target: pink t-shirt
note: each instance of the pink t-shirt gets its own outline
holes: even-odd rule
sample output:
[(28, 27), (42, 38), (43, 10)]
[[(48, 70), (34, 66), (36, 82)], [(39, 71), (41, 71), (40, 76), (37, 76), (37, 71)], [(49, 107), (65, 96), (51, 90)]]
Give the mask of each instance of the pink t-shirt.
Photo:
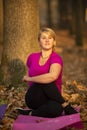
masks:
[[(50, 67), (53, 63), (57, 63), (61, 65), (63, 69), (63, 63), (62, 59), (57, 53), (53, 51), (48, 59), (44, 65), (40, 65), (39, 63), (40, 55), (41, 57), (41, 52), (35, 53), (30, 54), (28, 58), (27, 59), (27, 65), (29, 69), (28, 72), (28, 74), (30, 77), (39, 75), (44, 74), (49, 72), (50, 68)], [(62, 68), (61, 71), (56, 81), (55, 80), (56, 85), (61, 93), (62, 78)], [(33, 83), (34, 82), (29, 82), (30, 87)]]

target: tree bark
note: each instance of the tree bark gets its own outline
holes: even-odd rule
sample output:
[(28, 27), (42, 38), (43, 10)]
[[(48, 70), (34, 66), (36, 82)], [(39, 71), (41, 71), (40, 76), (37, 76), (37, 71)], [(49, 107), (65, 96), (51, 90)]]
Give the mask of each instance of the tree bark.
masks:
[[(39, 27), (38, 2), (37, 0), (5, 0), (3, 1), (4, 15), (4, 28), (3, 33), (4, 31), (3, 39), (4, 44), (2, 58), (2, 64), (3, 78), (5, 82), (5, 84), (8, 80), (8, 84), (14, 82), (19, 82), (17, 79), (21, 80), (22, 77), (25, 72), (26, 69), (25, 68), (26, 59), (29, 54), (30, 53), (36, 50), (37, 50), (38, 46), (37, 38), (38, 34)], [(10, 82), (9, 80), (10, 78)]]

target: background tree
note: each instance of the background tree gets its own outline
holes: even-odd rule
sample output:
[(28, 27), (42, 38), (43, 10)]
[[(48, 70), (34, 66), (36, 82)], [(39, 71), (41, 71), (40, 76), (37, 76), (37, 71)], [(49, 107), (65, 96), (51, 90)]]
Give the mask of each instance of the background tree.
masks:
[(3, 33), (3, 42), (4, 44), (2, 57), (1, 66), (3, 74), (3, 78), (6, 84), (6, 85), (13, 84), (17, 85), (17, 84), (21, 83), (21, 81), (22, 77), (26, 71), (25, 64), (27, 56), (32, 52), (38, 48), (37, 40), (37, 36), (39, 28), (38, 9), (38, 1), (36, 0), (4, 0), (3, 3), (4, 12), (3, 17), (4, 17), (4, 21), (3, 28), (4, 26)]
[(83, 19), (83, 13), (82, 4), (82, 0), (72, 0), (72, 11), (73, 15), (72, 13), (73, 18), (72, 16), (73, 20), (73, 31), (75, 31), (75, 35), (76, 45), (80, 46), (83, 45), (83, 38), (82, 33)]
[(3, 4), (2, 0), (0, 0), (0, 64), (1, 62), (2, 49), (2, 44), (3, 36), (2, 38), (3, 32), (3, 17), (2, 19), (3, 13)]
[(48, 26), (51, 27), (52, 26), (51, 15), (51, 0), (47, 0), (47, 7), (48, 11), (47, 9), (48, 13), (47, 11), (48, 15)]
[(64, 1), (66, 0), (60, 0), (58, 1), (59, 5), (59, 10), (58, 8), (59, 13), (57, 14), (60, 14), (60, 18), (59, 25), (60, 29), (67, 29), (68, 25), (68, 20), (67, 22), (68, 17), (67, 19), (68, 15), (68, 0)]

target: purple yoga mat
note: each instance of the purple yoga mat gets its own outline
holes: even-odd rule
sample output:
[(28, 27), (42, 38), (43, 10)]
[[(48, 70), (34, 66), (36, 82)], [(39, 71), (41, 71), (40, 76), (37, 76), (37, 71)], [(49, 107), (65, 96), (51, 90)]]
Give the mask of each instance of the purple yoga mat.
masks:
[[(62, 116), (54, 118), (45, 118), (41, 117), (29, 116), (19, 115), (15, 122), (13, 124), (13, 129), (11, 130), (57, 130), (61, 129), (65, 130), (66, 125), (67, 126), (74, 127), (78, 129), (83, 128), (80, 118), (80, 114), (78, 113), (76, 114), (69, 115), (65, 116)], [(43, 120), (43, 122), (40, 122), (38, 123), (39, 120)]]
[(4, 104), (0, 106), (0, 122), (3, 117), (5, 113), (7, 105), (5, 104)]

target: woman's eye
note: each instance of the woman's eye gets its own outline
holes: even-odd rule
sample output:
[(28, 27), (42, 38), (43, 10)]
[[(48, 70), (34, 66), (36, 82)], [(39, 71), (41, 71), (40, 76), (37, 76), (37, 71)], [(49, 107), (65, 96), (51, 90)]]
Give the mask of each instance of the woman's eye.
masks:
[(52, 39), (52, 37), (49, 37), (49, 39)]
[(44, 40), (47, 39), (52, 39), (52, 37), (47, 37), (49, 38), (45, 37), (40, 38)]
[(42, 39), (47, 39), (44, 37), (42, 37)]

